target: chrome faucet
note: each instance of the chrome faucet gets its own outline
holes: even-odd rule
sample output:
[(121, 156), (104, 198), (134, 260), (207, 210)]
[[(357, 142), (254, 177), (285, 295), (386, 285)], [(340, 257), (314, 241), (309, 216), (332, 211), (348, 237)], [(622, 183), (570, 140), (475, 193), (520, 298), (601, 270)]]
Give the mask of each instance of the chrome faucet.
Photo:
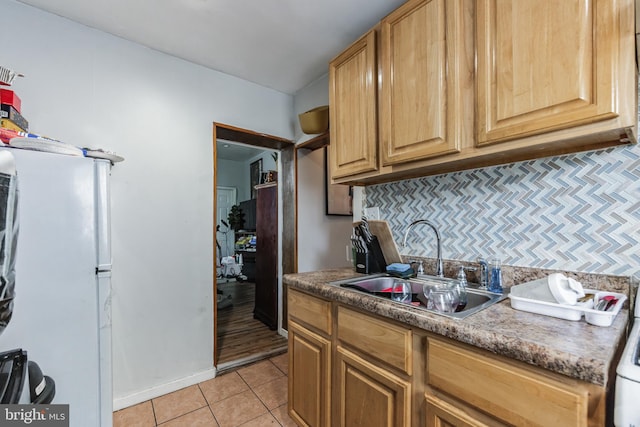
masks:
[(408, 226), (403, 239), (402, 248), (406, 247), (406, 243), (408, 235), (411, 229), (416, 225), (421, 224), (425, 224), (431, 227), (431, 229), (435, 232), (437, 243), (437, 258), (436, 275), (439, 277), (444, 277), (441, 244), (441, 239), (440, 234), (436, 226), (427, 220), (421, 219), (413, 222)]

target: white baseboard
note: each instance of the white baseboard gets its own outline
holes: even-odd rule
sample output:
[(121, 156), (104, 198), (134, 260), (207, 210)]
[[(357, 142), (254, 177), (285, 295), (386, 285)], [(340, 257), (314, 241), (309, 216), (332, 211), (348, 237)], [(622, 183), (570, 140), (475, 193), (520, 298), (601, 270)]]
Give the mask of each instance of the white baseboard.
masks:
[(281, 327), (280, 326), (278, 333), (285, 338), (288, 339), (288, 330), (284, 329)]
[(213, 368), (208, 370), (180, 379), (148, 389), (126, 396), (113, 399), (113, 410), (115, 411), (129, 407), (146, 401), (184, 388), (214, 378), (217, 373), (217, 369)]
[[(120, 410), (181, 389), (216, 377), (217, 373), (250, 363), (270, 356), (275, 353), (282, 353), (281, 349), (274, 352), (270, 351), (254, 355), (228, 363), (219, 364), (217, 368), (213, 368), (190, 376), (135, 393), (124, 397), (114, 398), (113, 403), (113, 411)], [(279, 334), (288, 339), (288, 331), (280, 327)]]

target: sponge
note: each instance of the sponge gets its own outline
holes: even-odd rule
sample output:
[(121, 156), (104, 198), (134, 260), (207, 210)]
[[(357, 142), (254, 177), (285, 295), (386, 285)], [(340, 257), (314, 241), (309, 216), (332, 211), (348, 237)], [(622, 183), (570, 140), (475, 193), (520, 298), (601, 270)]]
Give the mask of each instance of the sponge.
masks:
[(396, 277), (405, 278), (415, 277), (415, 271), (411, 268), (410, 264), (392, 263), (386, 267), (386, 272), (391, 275)]

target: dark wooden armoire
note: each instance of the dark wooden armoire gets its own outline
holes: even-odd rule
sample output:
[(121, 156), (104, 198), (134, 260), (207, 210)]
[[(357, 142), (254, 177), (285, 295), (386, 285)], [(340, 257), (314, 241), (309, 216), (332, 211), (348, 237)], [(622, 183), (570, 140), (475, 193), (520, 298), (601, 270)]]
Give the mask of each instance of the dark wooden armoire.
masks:
[(257, 190), (256, 247), (255, 282), (255, 300), (254, 317), (262, 322), (274, 331), (277, 327), (278, 313), (278, 293), (277, 289), (278, 283), (278, 217), (277, 182), (255, 186)]

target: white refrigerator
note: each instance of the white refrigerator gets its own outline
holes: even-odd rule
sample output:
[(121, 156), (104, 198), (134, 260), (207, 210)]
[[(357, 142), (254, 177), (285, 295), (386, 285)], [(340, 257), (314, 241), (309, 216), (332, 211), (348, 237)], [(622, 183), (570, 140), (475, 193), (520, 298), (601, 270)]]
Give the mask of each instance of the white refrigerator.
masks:
[(27, 351), (28, 359), (37, 362), (44, 373), (55, 381), (56, 393), (52, 404), (69, 404), (70, 427), (112, 426), (111, 317), (110, 177), (111, 161), (2, 147), (0, 150), (8, 150), (15, 156), (18, 181), (18, 210), (19, 230), (15, 270), (16, 276), (13, 316), (6, 329), (0, 337), (0, 351), (21, 348)]

